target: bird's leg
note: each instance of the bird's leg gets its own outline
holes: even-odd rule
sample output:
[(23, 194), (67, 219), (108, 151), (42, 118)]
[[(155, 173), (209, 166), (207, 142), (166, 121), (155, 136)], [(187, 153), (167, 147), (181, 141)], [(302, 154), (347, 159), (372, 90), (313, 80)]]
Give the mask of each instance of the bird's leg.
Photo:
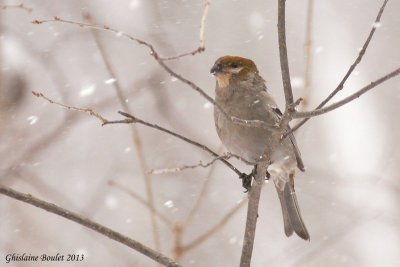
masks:
[(242, 173), (242, 176), (241, 174), (240, 179), (242, 179), (242, 186), (247, 190), (243, 192), (246, 193), (251, 189), (252, 177), (253, 179), (256, 175), (256, 167), (255, 165), (251, 173), (250, 174)]

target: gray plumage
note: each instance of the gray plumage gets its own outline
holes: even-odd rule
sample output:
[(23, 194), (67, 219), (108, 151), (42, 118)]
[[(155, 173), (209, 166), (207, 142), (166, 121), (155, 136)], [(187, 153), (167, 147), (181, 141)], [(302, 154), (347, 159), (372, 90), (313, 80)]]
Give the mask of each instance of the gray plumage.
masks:
[[(294, 188), (294, 171), (296, 166), (303, 171), (304, 165), (293, 134), (280, 143), (273, 137), (273, 129), (256, 128), (239, 125), (226, 118), (219, 108), (214, 107), (214, 115), (216, 130), (224, 146), (232, 153), (237, 155), (254, 164), (268, 157), (271, 161), (268, 171), (273, 179), (281, 203), (284, 222), (285, 235), (290, 236), (294, 232), (305, 240), (309, 240), (309, 235), (301, 216)], [(267, 91), (264, 80), (259, 76), (258, 71), (253, 62), (245, 58), (227, 56), (218, 59), (212, 70), (217, 79), (215, 101), (228, 115), (245, 120), (260, 120), (272, 125), (278, 123), (282, 115), (272, 97)]]

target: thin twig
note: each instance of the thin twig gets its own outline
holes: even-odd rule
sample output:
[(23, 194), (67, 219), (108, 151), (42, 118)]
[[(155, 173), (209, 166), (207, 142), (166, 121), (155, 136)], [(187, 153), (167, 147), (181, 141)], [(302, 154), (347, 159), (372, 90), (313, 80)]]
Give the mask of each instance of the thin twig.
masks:
[[(128, 118), (123, 120), (109, 120), (105, 118), (91, 109), (86, 109), (74, 107), (59, 103), (45, 96), (41, 93), (33, 92), (34, 95), (40, 98), (42, 98), (49, 102), (71, 110), (75, 110), (81, 112), (83, 112), (95, 117), (101, 121), (102, 125), (113, 124), (127, 124), (138, 123), (169, 134), (190, 144), (200, 148), (215, 157), (218, 157), (219, 155), (206, 146), (190, 139), (179, 134), (157, 125), (142, 120), (130, 114), (123, 112), (119, 111), (120, 114)], [(241, 172), (229, 162), (223, 159), (219, 159), (222, 162), (232, 170), (239, 176), (241, 177), (244, 173)]]
[(240, 262), (240, 267), (250, 267), (251, 260), (254, 242), (255, 236), (256, 226), (258, 215), (258, 209), (261, 192), (262, 187), (264, 183), (265, 175), (267, 170), (268, 162), (262, 162), (257, 165), (257, 173), (254, 181), (251, 188), (248, 196), (249, 200), (246, 221), (246, 225), (243, 244), (241, 257)]
[(54, 19), (46, 20), (35, 20), (31, 22), (35, 24), (52, 23), (56, 22), (70, 24), (86, 28), (107, 31), (112, 32), (120, 36), (126, 37), (130, 40), (138, 43), (138, 44), (146, 46), (150, 50), (150, 54), (165, 71), (183, 83), (187, 84), (191, 88), (198, 93), (217, 108), (218, 108), (225, 117), (236, 124), (248, 127), (260, 127), (271, 130), (274, 126), (258, 120), (253, 121), (249, 120), (242, 120), (242, 119), (229, 116), (214, 100), (211, 96), (210, 96), (201, 88), (197, 85), (191, 81), (185, 78), (181, 75), (177, 73), (165, 64), (165, 62), (151, 44), (147, 42), (132, 36), (124, 32), (105, 26), (91, 24), (78, 22), (62, 19), (58, 17), (54, 17)]
[(372, 82), (358, 91), (342, 100), (332, 104), (324, 108), (317, 109), (312, 111), (304, 112), (297, 112), (293, 114), (293, 118), (309, 118), (320, 115), (324, 114), (340, 107), (354, 100), (375, 87), (384, 82), (400, 74), (400, 68), (399, 68), (394, 71), (382, 77), (377, 80)]
[(204, 39), (205, 31), (205, 24), (208, 14), (209, 8), (211, 4), (211, 0), (206, 0), (200, 25), (199, 38), (199, 46), (195, 49), (192, 51), (180, 54), (180, 55), (169, 57), (164, 57), (166, 58), (161, 57), (160, 59), (164, 61), (173, 60), (175, 60), (183, 57), (192, 55), (192, 56), (205, 51), (205, 37)]
[(24, 5), (22, 2), (21, 4), (15, 5), (0, 5), (0, 9), (2, 10), (11, 9), (21, 9), (26, 11), (30, 13), (34, 10), (33, 9)]
[[(104, 125), (111, 124), (120, 124), (139, 123), (143, 125), (145, 125), (151, 128), (167, 133), (184, 141), (188, 143), (198, 147), (202, 149), (210, 154), (215, 157), (216, 157), (220, 156), (215, 152), (206, 146), (190, 139), (179, 134), (171, 131), (156, 124), (153, 124), (149, 123), (129, 114), (119, 111), (118, 113), (128, 118), (124, 120), (108, 121)], [(218, 159), (226, 165), (231, 169), (239, 176), (243, 175), (243, 173), (241, 172), (235, 167), (226, 160), (224, 159)]]
[(178, 172), (189, 169), (193, 169), (201, 167), (202, 168), (207, 168), (215, 163), (215, 162), (220, 160), (223, 159), (227, 160), (228, 159), (232, 157), (229, 155), (222, 155), (215, 157), (206, 163), (204, 163), (201, 161), (197, 164), (189, 165), (185, 165), (178, 167), (167, 168), (159, 169), (153, 169), (146, 171), (150, 174), (162, 174)]
[[(316, 107), (316, 110), (321, 108), (334, 97), (337, 93), (343, 89), (345, 83), (358, 64), (360, 63), (366, 51), (380, 21), (388, 0), (384, 0), (383, 4), (380, 9), (374, 23), (373, 24), (370, 32), (363, 46), (353, 64), (352, 64), (339, 84), (331, 94)], [(294, 127), (292, 127), (291, 131), (282, 136), (284, 137), (283, 138), (287, 137), (289, 134), (297, 130), (309, 120), (309, 118), (305, 118), (305, 119), (296, 124)]]
[(293, 95), (290, 78), (290, 74), (288, 60), (286, 41), (285, 17), (285, 4), (286, 0), (278, 0), (278, 32), (279, 50), (281, 70), (282, 79), (286, 105), (287, 109), (294, 101)]
[(125, 245), (133, 249), (165, 266), (181, 267), (178, 263), (160, 253), (140, 243), (109, 228), (81, 216), (73, 212), (58, 206), (52, 203), (47, 202), (39, 199), (29, 194), (24, 194), (7, 187), (0, 185), (0, 194), (2, 194), (17, 200), (27, 203), (31, 205), (47, 211), (53, 213), (91, 229), (107, 237)]
[(305, 61), (304, 83), (303, 96), (303, 101), (301, 104), (300, 110), (303, 110), (308, 106), (312, 74), (312, 28), (313, 16), (314, 0), (308, 0), (307, 9), (307, 14), (306, 29), (304, 49)]
[(173, 222), (168, 218), (149, 204), (149, 202), (142, 197), (140, 195), (133, 191), (128, 189), (124, 186), (115, 181), (111, 180), (108, 183), (109, 185), (114, 187), (117, 188), (130, 196), (146, 207), (150, 210), (162, 221), (170, 228), (174, 227), (173, 226)]
[(255, 165), (256, 163), (254, 162), (250, 162), (243, 158), (234, 154), (228, 153), (226, 153), (226, 154), (214, 157), (214, 158), (206, 163), (203, 163), (201, 160), (199, 163), (191, 165), (184, 165), (179, 167), (175, 167), (159, 169), (154, 169), (148, 170), (148, 173), (153, 174), (161, 174), (178, 172), (189, 169), (193, 169), (201, 167), (202, 168), (207, 168), (212, 165), (216, 162), (222, 159), (227, 160), (231, 158), (235, 158), (240, 160), (250, 165)]
[(80, 108), (66, 105), (53, 100), (38, 92), (32, 91), (32, 94), (37, 97), (42, 98), (48, 101), (49, 103), (58, 105), (59, 106), (66, 108), (66, 109), (78, 111), (86, 113), (97, 118), (101, 121), (102, 124), (105, 124), (108, 120), (90, 108)]
[(234, 207), (216, 224), (203, 234), (198, 237), (194, 240), (183, 246), (182, 245), (182, 250), (186, 252), (196, 247), (206, 240), (212, 235), (224, 226), (231, 218), (234, 215), (243, 207), (246, 202), (245, 198), (244, 200), (242, 200)]
[[(156, 250), (161, 252), (161, 244), (159, 231), (155, 213), (154, 198), (151, 175), (145, 171), (148, 169), (143, 149), (142, 141), (139, 133), (135, 125), (131, 123), (132, 140), (139, 162), (140, 168), (143, 176), (149, 207), (150, 205), (150, 214), (153, 236), (155, 244)], [(110, 76), (115, 79), (113, 86), (120, 104), (125, 112), (133, 114), (132, 110), (130, 109), (125, 100), (126, 98), (123, 91), (118, 78), (114, 69), (107, 55), (105, 48), (100, 39), (98, 35), (98, 32), (91, 28), (91, 32), (94, 39), (96, 43), (103, 60), (103, 61)], [(93, 24), (92, 18), (89, 13), (85, 13), (84, 17), (89, 23)]]

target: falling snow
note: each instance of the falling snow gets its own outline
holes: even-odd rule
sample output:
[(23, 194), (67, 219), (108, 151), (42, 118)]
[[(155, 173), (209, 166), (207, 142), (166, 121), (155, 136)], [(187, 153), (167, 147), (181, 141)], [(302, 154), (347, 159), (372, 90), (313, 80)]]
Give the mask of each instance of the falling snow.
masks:
[[(137, 125), (140, 143), (132, 141), (131, 125), (110, 125), (102, 128), (95, 117), (56, 105), (30, 95), (29, 90), (35, 90), (60, 103), (75, 107), (92, 109), (109, 120), (125, 119), (116, 112), (123, 109), (115, 95), (115, 84), (124, 84), (123, 104), (128, 103), (135, 115), (151, 123), (157, 124), (205, 145), (220, 155), (226, 153), (215, 130), (212, 112), (215, 106), (176, 78), (164, 71), (145, 48), (123, 37), (126, 33), (150, 42), (162, 57), (173, 56), (192, 51), (198, 46), (199, 30), (205, 1), (171, 0), (156, 1), (128, 0), (119, 5), (111, 5), (106, 1), (75, 1), (70, 5), (57, 6), (50, 0), (28, 1), (34, 12), (51, 9), (54, 16), (83, 22), (80, 11), (93, 13), (95, 24), (113, 27), (115, 32), (103, 31), (98, 33), (118, 76), (108, 73), (90, 29), (63, 23), (45, 23), (37, 26), (28, 22), (36, 16), (19, 9), (2, 10), (4, 27), (0, 37), (3, 52), (0, 66), (2, 86), (7, 85), (6, 79), (20, 74), (26, 84), (22, 102), (16, 98), (9, 108), (3, 109), (3, 92), (0, 85), (0, 119), (5, 126), (1, 130), (2, 169), (12, 171), (21, 182), (32, 182), (35, 188), (14, 184), (16, 189), (59, 204), (154, 247), (151, 211), (120, 189), (127, 189), (148, 201), (136, 146), (141, 148), (147, 169), (180, 167), (208, 161), (213, 157), (179, 139), (143, 125)], [(395, 122), (399, 110), (400, 90), (395, 90), (399, 76), (386, 84), (387, 89), (373, 91), (379, 99), (379, 105), (368, 95), (338, 111), (313, 119), (296, 132), (297, 142), (308, 170), (296, 173), (295, 181), (298, 204), (311, 234), (313, 254), (307, 253), (307, 244), (294, 235), (286, 239), (273, 177), (266, 181), (260, 205), (252, 265), (257, 266), (400, 266), (400, 225), (392, 218), (399, 218), (399, 197), (392, 185), (398, 185), (398, 153), (395, 146), (400, 129)], [(238, 261), (246, 217), (247, 195), (242, 193), (241, 182), (224, 164), (218, 163), (214, 167), (189, 169), (157, 176), (152, 181), (156, 219), (163, 251), (170, 257), (174, 244), (174, 237), (157, 215), (161, 214), (173, 223), (185, 220), (195, 204), (202, 202), (182, 238), (182, 245), (189, 244), (217, 225), (234, 208), (242, 207), (222, 228), (181, 258), (188, 266), (234, 266)], [(311, 110), (335, 88), (356, 57), (371, 29), (376, 31), (364, 58), (348, 79), (344, 93), (331, 101), (332, 104), (399, 66), (400, 61), (397, 46), (399, 39), (396, 11), (400, 5), (394, 0), (384, 11), (381, 23), (372, 23), (379, 9), (377, 1), (357, 1), (343, 8), (333, 0), (322, 5), (315, 3), (312, 31), (310, 78), (312, 82), (304, 110)], [(277, 5), (260, 1), (231, 0), (227, 2), (212, 1), (205, 24), (205, 52), (164, 63), (214, 97), (215, 78), (208, 73), (216, 58), (228, 54), (248, 57), (255, 62), (269, 90), (283, 111), (285, 104), (280, 72), (277, 27)], [(108, 253), (114, 244), (98, 246), (95, 251), (91, 246), (98, 234), (80, 234), (83, 230), (48, 214), (23, 206), (16, 211), (4, 204), (0, 212), (4, 215), (0, 227), (3, 231), (1, 249), (24, 247), (28, 251), (64, 253), (56, 244), (45, 245), (48, 230), (67, 229), (56, 234), (71, 253), (84, 254), (84, 266), (125, 265), (127, 259)], [(304, 95), (306, 7), (296, 1), (287, 1), (286, 23), (291, 77), (295, 100)], [(131, 263), (153, 265), (145, 256), (135, 253), (128, 257)], [(251, 167), (236, 159), (229, 159), (241, 172), (250, 173)], [(32, 228), (22, 222), (39, 220), (45, 216), (49, 218)], [(295, 257), (283, 257), (281, 248), (297, 252)], [(208, 181), (212, 182), (205, 194), (200, 193)], [(107, 184), (111, 180), (119, 183), (121, 188)], [(341, 241), (337, 236), (338, 231), (347, 235)], [(252, 105), (261, 107), (261, 101), (255, 100)], [(217, 247), (219, 253), (208, 253)]]
[(214, 105), (211, 104), (213, 103), (207, 102), (203, 104), (203, 108), (205, 109), (209, 109), (210, 108)]
[(35, 124), (38, 120), (39, 118), (37, 116), (31, 115), (33, 116), (29, 116), (27, 119), (27, 122), (28, 120), (30, 125), (31, 125)]
[(96, 88), (96, 85), (94, 84), (85, 84), (81, 89), (79, 93), (79, 96), (83, 97), (91, 95), (95, 92)]
[(323, 52), (324, 48), (321, 46), (319, 46), (315, 48), (315, 53), (318, 54), (322, 52)]
[(114, 78), (110, 78), (104, 81), (104, 83), (108, 85), (111, 84), (115, 83), (116, 81), (116, 79)]
[(141, 5), (141, 1), (139, 0), (131, 0), (130, 4), (129, 5), (129, 9), (134, 10), (132, 9), (136, 9)]
[(291, 84), (294, 89), (298, 88), (302, 88), (304, 85), (304, 79), (300, 77), (296, 76), (291, 78)]
[(165, 206), (168, 208), (173, 208), (174, 206), (174, 204), (172, 200), (169, 200), (165, 202), (164, 205)]
[(229, 240), (230, 245), (231, 244), (233, 244), (237, 243), (238, 238), (236, 236), (232, 236)]
[(105, 200), (105, 204), (108, 208), (113, 209), (115, 209), (116, 208), (118, 204), (118, 200), (116, 199), (117, 198), (111, 195), (107, 195), (109, 196), (106, 196)]
[(249, 27), (252, 29), (258, 29), (264, 26), (265, 26), (264, 20), (262, 15), (256, 11), (249, 16), (248, 21)]

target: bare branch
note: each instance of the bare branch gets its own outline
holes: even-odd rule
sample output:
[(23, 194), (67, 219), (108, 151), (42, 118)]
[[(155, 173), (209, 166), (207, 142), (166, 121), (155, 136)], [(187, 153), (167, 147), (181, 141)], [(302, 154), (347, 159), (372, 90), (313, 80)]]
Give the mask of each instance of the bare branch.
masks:
[(286, 108), (293, 103), (294, 99), (293, 98), (293, 94), (291, 86), (289, 67), (288, 60), (286, 41), (285, 17), (285, 4), (286, 0), (278, 0), (278, 31), (279, 49), (281, 69), (282, 78), (286, 104)]
[(161, 169), (152, 169), (147, 172), (150, 174), (162, 174), (178, 172), (188, 169), (194, 169), (199, 167), (206, 168), (212, 165), (217, 161), (223, 159), (227, 160), (228, 159), (232, 156), (228, 155), (224, 154), (226, 155), (222, 155), (215, 157), (210, 161), (206, 163), (204, 163), (201, 161), (197, 164), (189, 165), (185, 165), (178, 167), (167, 168)]
[(304, 81), (303, 97), (304, 101), (303, 100), (300, 111), (301, 110), (305, 109), (308, 105), (310, 90), (312, 75), (312, 42), (311, 38), (312, 34), (313, 10), (314, 6), (314, 0), (308, 0), (307, 7), (307, 14), (306, 29), (304, 49), (305, 64)]
[(39, 199), (29, 194), (24, 194), (7, 187), (0, 185), (0, 194), (2, 194), (17, 200), (27, 203), (31, 205), (47, 211), (53, 213), (91, 229), (107, 237), (125, 245), (135, 250), (148, 257), (165, 266), (178, 267), (182, 266), (176, 262), (160, 253), (144, 245), (109, 228), (81, 216), (73, 212), (58, 206), (52, 203), (47, 202)]
[(227, 160), (231, 158), (235, 158), (240, 160), (250, 165), (254, 165), (257, 163), (253, 162), (250, 162), (243, 158), (234, 154), (228, 153), (221, 155), (213, 158), (213, 159), (206, 163), (203, 163), (201, 160), (198, 164), (188, 165), (184, 165), (179, 167), (175, 167), (159, 169), (152, 169), (148, 171), (148, 173), (153, 174), (161, 174), (179, 172), (188, 169), (194, 169), (199, 167), (206, 168), (212, 165), (217, 161), (218, 161), (222, 159)]
[(254, 242), (256, 227), (257, 220), (258, 216), (258, 209), (261, 192), (262, 187), (264, 183), (265, 176), (268, 166), (268, 162), (262, 162), (257, 165), (257, 173), (255, 177), (255, 181), (253, 182), (252, 186), (248, 195), (249, 200), (247, 213), (245, 233), (244, 234), (244, 240), (240, 262), (240, 267), (250, 267), (251, 260)]
[[(33, 92), (35, 96), (42, 98), (48, 101), (53, 104), (69, 109), (78, 111), (83, 112), (95, 117), (101, 121), (102, 125), (113, 124), (126, 124), (139, 123), (166, 133), (171, 135), (184, 141), (200, 148), (215, 157), (218, 157), (219, 155), (206, 146), (190, 139), (179, 134), (157, 125), (142, 120), (130, 114), (120, 111), (118, 113), (128, 118), (123, 120), (116, 120), (112, 121), (107, 119), (95, 112), (91, 109), (87, 108), (80, 108), (74, 107), (59, 103), (45, 96), (41, 93)], [(218, 159), (221, 161), (227, 166), (231, 169), (240, 177), (244, 174), (226, 160), (224, 159)]]
[[(380, 21), (388, 0), (384, 0), (383, 4), (380, 9), (374, 23), (373, 24), (370, 32), (365, 42), (356, 59), (353, 64), (352, 64), (339, 84), (331, 94), (324, 100), (319, 104), (315, 110), (320, 109), (328, 102), (340, 91), (343, 89), (345, 83), (358, 64), (360, 63), (364, 55), (375, 32), (377, 27), (376, 27)], [(305, 119), (298, 123), (293, 127), (291, 131), (285, 134), (284, 137), (288, 136), (290, 133), (295, 131), (298, 129), (303, 125), (309, 120), (309, 118), (305, 118)]]
[(90, 108), (81, 108), (69, 106), (63, 104), (53, 100), (38, 92), (32, 91), (32, 94), (37, 97), (42, 98), (48, 101), (49, 103), (58, 105), (67, 109), (72, 110), (83, 112), (95, 117), (100, 120), (102, 124), (105, 124), (108, 120)]
[(102, 26), (93, 24), (78, 22), (62, 19), (58, 17), (54, 17), (54, 19), (44, 20), (35, 20), (31, 22), (35, 24), (52, 23), (56, 22), (70, 24), (78, 26), (85, 28), (100, 30), (112, 32), (118, 35), (118, 36), (122, 36), (127, 38), (132, 41), (137, 42), (138, 44), (146, 46), (150, 51), (150, 55), (157, 61), (160, 66), (172, 76), (176, 78), (182, 82), (188, 85), (193, 89), (199, 93), (210, 102), (215, 105), (216, 105), (213, 99), (203, 90), (195, 84), (189, 80), (180, 75), (175, 72), (165, 64), (161, 57), (151, 44), (147, 42), (121, 31), (112, 28), (104, 25)]
[(297, 112), (293, 114), (294, 119), (295, 118), (308, 118), (324, 114), (340, 107), (354, 100), (375, 87), (384, 82), (400, 74), (400, 68), (399, 68), (394, 71), (384, 76), (377, 80), (372, 82), (355, 93), (347, 97), (342, 100), (332, 104), (324, 108), (317, 109), (312, 111), (304, 112)]
[[(179, 134), (171, 131), (156, 124), (153, 124), (149, 123), (129, 114), (119, 111), (118, 113), (128, 118), (129, 119), (113, 121), (108, 121), (104, 124), (120, 124), (139, 123), (143, 125), (145, 125), (151, 128), (167, 133), (184, 141), (188, 143), (198, 147), (215, 157), (219, 157), (219, 155), (206, 146), (190, 139)], [(240, 171), (226, 160), (224, 159), (218, 159), (226, 165), (231, 169), (239, 176), (244, 175)]]
[(192, 56), (202, 52), (205, 51), (205, 43), (204, 39), (205, 29), (205, 24), (208, 14), (209, 8), (211, 4), (211, 0), (206, 0), (201, 21), (199, 36), (199, 46), (194, 50), (189, 52), (183, 53), (179, 55), (170, 57), (161, 58), (161, 60), (167, 61), (170, 60), (174, 60), (179, 59), (186, 56), (192, 55)]
[(15, 5), (0, 5), (0, 9), (2, 10), (11, 9), (21, 9), (27, 11), (29, 13), (30, 13), (34, 10), (32, 8), (25, 6), (22, 2), (21, 4)]
[(35, 20), (31, 23), (37, 24), (41, 24), (45, 23), (54, 22), (70, 24), (86, 28), (107, 31), (115, 33), (119, 36), (123, 36), (127, 38), (132, 41), (137, 42), (138, 44), (146, 46), (150, 50), (150, 54), (167, 73), (184, 83), (197, 92), (221, 111), (222, 114), (229, 120), (236, 124), (245, 126), (250, 127), (262, 127), (266, 129), (271, 129), (272, 126), (262, 121), (258, 121), (244, 120), (230, 116), (216, 103), (212, 97), (207, 94), (204, 90), (197, 85), (191, 81), (185, 78), (181, 75), (172, 70), (169, 66), (167, 66), (162, 58), (150, 43), (147, 42), (132, 36), (124, 32), (105, 26), (91, 24), (78, 22), (62, 19), (58, 17), (54, 17), (54, 19), (48, 20)]

